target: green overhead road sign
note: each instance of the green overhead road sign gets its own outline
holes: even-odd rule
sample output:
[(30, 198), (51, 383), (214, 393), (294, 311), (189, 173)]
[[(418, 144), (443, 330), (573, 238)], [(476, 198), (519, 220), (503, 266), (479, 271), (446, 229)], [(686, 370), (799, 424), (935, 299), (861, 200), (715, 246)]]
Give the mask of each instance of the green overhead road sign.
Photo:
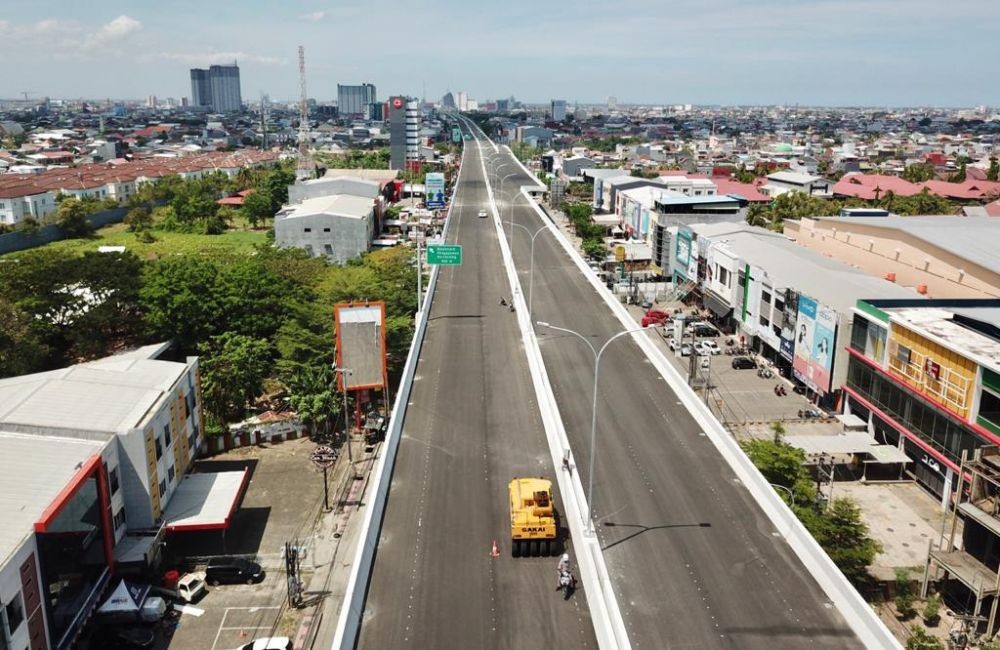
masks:
[(427, 245), (427, 263), (430, 265), (461, 265), (462, 261), (462, 245)]

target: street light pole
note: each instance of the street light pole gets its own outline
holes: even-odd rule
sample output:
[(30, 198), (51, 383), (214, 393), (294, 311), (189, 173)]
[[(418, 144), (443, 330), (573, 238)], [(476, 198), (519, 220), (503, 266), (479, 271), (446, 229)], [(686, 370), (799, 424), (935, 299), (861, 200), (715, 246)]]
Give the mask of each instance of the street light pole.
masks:
[(596, 453), (596, 414), (600, 360), (604, 352), (613, 341), (623, 336), (647, 330), (645, 327), (626, 330), (618, 333), (609, 338), (598, 351), (591, 342), (581, 334), (573, 330), (552, 325), (540, 320), (537, 325), (573, 335), (585, 342), (594, 354), (595, 360), (592, 406), (592, 423), (590, 441), (590, 454), (587, 499), (587, 517), (584, 523), (587, 527), (589, 536), (594, 534), (593, 521), (593, 492), (594, 472)]
[(348, 397), (347, 376), (353, 373), (353, 370), (348, 368), (339, 368), (334, 365), (334, 372), (342, 374), (343, 395), (344, 401), (343, 412), (345, 420), (345, 444), (347, 448), (350, 468), (352, 477), (356, 476), (351, 446), (350, 433), (348, 410)]
[[(532, 312), (533, 298), (533, 278), (534, 258), (535, 242), (538, 235), (543, 231), (551, 227), (551, 223), (546, 223), (533, 233), (527, 228), (520, 224), (512, 224), (512, 225), (522, 229), (528, 234), (531, 240), (530, 257), (528, 309), (528, 316), (530, 321)], [(511, 247), (511, 254), (513, 259), (513, 244)]]

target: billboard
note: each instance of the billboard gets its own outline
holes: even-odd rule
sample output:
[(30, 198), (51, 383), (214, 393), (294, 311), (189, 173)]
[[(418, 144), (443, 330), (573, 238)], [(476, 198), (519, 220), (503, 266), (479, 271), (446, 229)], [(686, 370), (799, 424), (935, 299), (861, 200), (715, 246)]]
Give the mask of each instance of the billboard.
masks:
[(783, 322), (780, 338), (780, 346), (779, 351), (782, 357), (789, 361), (793, 361), (795, 343), (795, 335), (798, 306), (798, 294), (794, 290), (788, 289), (785, 293), (784, 299)]
[(828, 393), (830, 388), (836, 330), (836, 311), (801, 294), (798, 301), (798, 310), (795, 328), (793, 370), (795, 377), (817, 392)]
[(425, 174), (425, 206), (430, 209), (441, 208), (445, 206), (445, 179), (444, 174), (435, 172)]
[(370, 303), (342, 303), (334, 306), (336, 354), (336, 363), (338, 368), (350, 369), (349, 372), (337, 373), (338, 389), (343, 391), (345, 378), (347, 383), (346, 390), (353, 391), (385, 388), (387, 381), (386, 364), (385, 313), (384, 302), (372, 302)]
[(679, 230), (677, 234), (676, 243), (676, 255), (677, 269), (683, 274), (687, 274), (691, 258), (691, 235), (690, 231), (684, 230)]
[(462, 133), (460, 128), (456, 126), (452, 128), (452, 143), (458, 143), (462, 142)]

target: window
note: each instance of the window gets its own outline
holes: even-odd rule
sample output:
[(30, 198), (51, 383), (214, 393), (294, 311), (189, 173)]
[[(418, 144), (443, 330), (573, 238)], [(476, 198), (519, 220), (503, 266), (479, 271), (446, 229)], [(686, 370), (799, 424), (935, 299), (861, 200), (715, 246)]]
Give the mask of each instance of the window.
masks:
[(305, 229), (304, 227), (304, 232), (309, 233), (312, 231), (311, 227), (306, 227)]
[(979, 417), (996, 426), (1000, 426), (1000, 395), (990, 390), (984, 389), (981, 394), (980, 402)]
[(124, 508), (120, 508), (114, 515), (113, 520), (113, 526), (115, 530), (119, 529), (121, 527), (125, 524), (126, 520)]
[(726, 287), (730, 287), (730, 272), (725, 268), (720, 266), (718, 269), (718, 275), (719, 283)]
[(762, 297), (761, 299), (763, 303), (770, 304), (771, 302), (771, 294), (770, 292), (766, 290), (762, 290)]
[(738, 273), (738, 286), (743, 287), (745, 286), (746, 282), (746, 277), (745, 275), (742, 271)]
[(169, 446), (169, 442), (171, 438), (171, 435), (169, 425), (164, 425), (163, 430), (163, 439), (165, 444)]
[(768, 327), (770, 326), (770, 322), (768, 318), (764, 315), (761, 315), (759, 318), (760, 325), (764, 327)]
[(167, 484), (166, 479), (164, 479), (160, 481), (159, 485), (159, 489), (161, 497), (166, 494)]
[(170, 465), (168, 468), (168, 481), (172, 483), (174, 479), (175, 475), (175, 469), (174, 465)]
[(904, 366), (910, 364), (911, 351), (908, 347), (901, 345), (897, 344), (896, 348), (897, 347), (895, 356), (898, 361)]
[(157, 460), (161, 459), (163, 452), (163, 446), (160, 437), (156, 435), (155, 440), (155, 446), (156, 458)]
[(24, 620), (24, 611), (20, 593), (17, 593), (9, 603), (4, 606), (8, 628), (12, 636)]
[(324, 229), (323, 227), (323, 232), (327, 233), (331, 232), (331, 228), (327, 227), (325, 227)]
[(776, 298), (774, 303), (774, 307), (777, 312), (784, 312), (785, 304), (782, 300)]
[(119, 490), (119, 469), (117, 466), (108, 471), (108, 480), (109, 484), (110, 494), (113, 495)]

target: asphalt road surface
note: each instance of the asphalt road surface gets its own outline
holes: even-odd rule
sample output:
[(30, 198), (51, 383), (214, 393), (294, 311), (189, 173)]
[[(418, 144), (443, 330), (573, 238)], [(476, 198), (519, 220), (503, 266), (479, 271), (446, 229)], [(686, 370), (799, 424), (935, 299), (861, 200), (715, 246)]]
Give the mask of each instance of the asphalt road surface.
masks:
[[(511, 297), (492, 218), (477, 218), (477, 212), (489, 206), (477, 146), (468, 146), (451, 219), (449, 242), (463, 245), (463, 266), (441, 269), (401, 440), (358, 644), (362, 648), (595, 648), (596, 643), (582, 587), (566, 602), (556, 590), (556, 558), (511, 558), (506, 484), (517, 475), (555, 478), (514, 313), (498, 304), (500, 296)], [(500, 558), (489, 557), (493, 539), (499, 543)]]
[[(745, 649), (858, 648), (861, 643), (720, 455), (629, 335), (614, 341), (602, 357), (598, 404), (594, 510), (604, 554), (633, 648), (732, 648)], [(623, 327), (552, 236), (542, 233), (535, 245), (533, 320), (577, 330), (597, 348)], [(542, 353), (584, 484), (587, 486), (594, 358), (589, 348), (574, 336), (537, 326)], [(513, 253), (523, 287), (528, 288), (530, 238), (515, 227)], [(520, 197), (515, 201), (514, 220), (534, 231), (544, 222)], [(526, 176), (505, 182), (505, 197), (532, 181)], [(507, 164), (500, 173), (507, 175), (515, 166)]]

